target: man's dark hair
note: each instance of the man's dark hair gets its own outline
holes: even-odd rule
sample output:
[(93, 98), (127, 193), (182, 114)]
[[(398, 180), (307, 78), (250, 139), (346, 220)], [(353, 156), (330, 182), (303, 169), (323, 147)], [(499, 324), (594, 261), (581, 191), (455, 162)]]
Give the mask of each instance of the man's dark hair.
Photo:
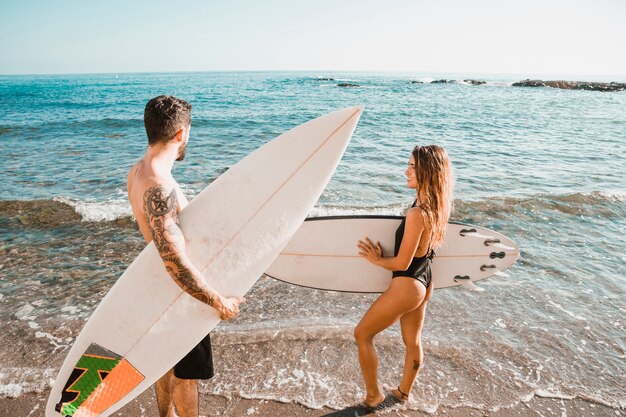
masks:
[(160, 143), (164, 143), (172, 139), (178, 131), (182, 128), (190, 126), (191, 122), (191, 104), (186, 101), (173, 96), (161, 95), (150, 100), (146, 105), (144, 113), (144, 123), (146, 131), (148, 137), (149, 145), (154, 145)]

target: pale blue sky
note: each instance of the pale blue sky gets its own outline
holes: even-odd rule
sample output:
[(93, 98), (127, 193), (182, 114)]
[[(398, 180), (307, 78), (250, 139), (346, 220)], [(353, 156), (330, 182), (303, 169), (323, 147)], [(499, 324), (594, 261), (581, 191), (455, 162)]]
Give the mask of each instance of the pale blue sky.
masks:
[(254, 70), (452, 72), (463, 73), (610, 75), (626, 76), (626, 0), (377, 0), (203, 0), (152, 1), (28, 0), (0, 0), (0, 74)]

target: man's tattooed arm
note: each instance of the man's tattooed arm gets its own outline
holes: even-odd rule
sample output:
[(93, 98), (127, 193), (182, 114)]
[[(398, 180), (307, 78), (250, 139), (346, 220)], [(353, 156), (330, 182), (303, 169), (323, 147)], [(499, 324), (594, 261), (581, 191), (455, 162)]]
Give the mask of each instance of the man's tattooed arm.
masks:
[(218, 308), (217, 303), (221, 304), (221, 297), (205, 283), (200, 272), (193, 265), (185, 253), (185, 239), (178, 223), (176, 189), (169, 189), (161, 185), (155, 185), (147, 190), (144, 195), (144, 214), (154, 242), (167, 271), (176, 283), (185, 291), (197, 299), (211, 306)]

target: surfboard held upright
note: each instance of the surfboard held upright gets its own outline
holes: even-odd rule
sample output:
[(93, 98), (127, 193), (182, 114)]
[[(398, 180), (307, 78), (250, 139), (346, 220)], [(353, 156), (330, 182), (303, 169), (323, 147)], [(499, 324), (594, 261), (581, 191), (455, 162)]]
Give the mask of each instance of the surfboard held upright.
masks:
[[(227, 296), (243, 296), (263, 273), (288, 242), (315, 204), (328, 182), (344, 152), (363, 110), (361, 105), (331, 113), (294, 128), (265, 144), (232, 167), (201, 192), (178, 216), (187, 244), (187, 254), (213, 288)], [(188, 295), (174, 282), (166, 271), (152, 242), (136, 258), (103, 299), (77, 338), (58, 374), (51, 391), (46, 410), (46, 417), (72, 416), (77, 417), (108, 416), (136, 397), (170, 369), (220, 322), (214, 309)]]

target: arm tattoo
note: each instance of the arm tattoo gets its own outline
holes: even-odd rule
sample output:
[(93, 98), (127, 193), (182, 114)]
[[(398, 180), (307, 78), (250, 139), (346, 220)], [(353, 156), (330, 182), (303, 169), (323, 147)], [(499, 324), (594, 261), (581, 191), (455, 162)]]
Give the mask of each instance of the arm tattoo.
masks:
[(211, 294), (207, 293), (206, 289), (199, 286), (197, 280), (195, 280), (192, 272), (181, 261), (180, 257), (176, 255), (164, 257), (163, 260), (167, 271), (173, 278), (178, 285), (195, 298), (213, 307), (214, 298)]
[(157, 185), (148, 189), (144, 195), (144, 213), (154, 241), (158, 251), (162, 257), (177, 252), (177, 243), (180, 247), (182, 237), (182, 233), (179, 228), (176, 207), (176, 193), (174, 189), (169, 194), (163, 186)]
[(176, 203), (176, 192), (174, 188), (170, 192), (161, 185), (155, 185), (147, 190), (144, 195), (144, 214), (154, 242), (169, 274), (180, 287), (195, 298), (212, 306), (214, 302), (214, 298), (204, 284), (203, 280), (184, 254), (185, 248), (184, 237), (178, 222)]

